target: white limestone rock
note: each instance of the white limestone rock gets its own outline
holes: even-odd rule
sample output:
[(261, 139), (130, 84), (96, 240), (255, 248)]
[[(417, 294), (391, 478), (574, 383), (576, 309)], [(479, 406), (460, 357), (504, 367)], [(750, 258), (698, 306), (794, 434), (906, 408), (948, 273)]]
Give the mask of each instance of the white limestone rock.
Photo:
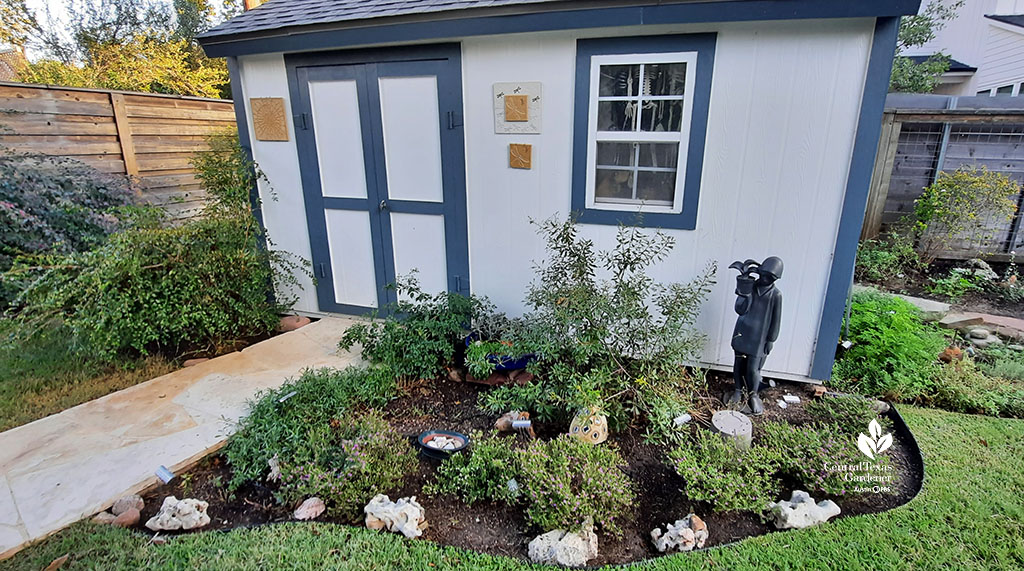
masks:
[(364, 508), (366, 528), (376, 530), (385, 529), (397, 533), (401, 533), (410, 538), (420, 537), (427, 524), (423, 508), (416, 500), (415, 496), (399, 499), (393, 503), (385, 494), (377, 494)]
[(179, 500), (173, 496), (168, 496), (164, 500), (159, 512), (146, 522), (146, 527), (153, 531), (161, 531), (182, 529), (187, 530), (203, 527), (209, 524), (211, 520), (207, 513), (208, 503), (197, 499), (185, 499)]
[(781, 500), (779, 502), (771, 503), (768, 507), (775, 519), (775, 526), (779, 529), (803, 529), (824, 522), (841, 513), (839, 506), (829, 499), (816, 504), (807, 492), (795, 490), (789, 501)]
[(324, 512), (326, 507), (323, 501), (317, 497), (312, 497), (307, 499), (294, 511), (293, 516), (295, 519), (302, 520), (310, 520), (316, 518)]
[(684, 552), (703, 547), (708, 537), (707, 527), (703, 520), (694, 514), (689, 514), (686, 518), (678, 520), (673, 524), (666, 524), (666, 530), (664, 534), (659, 527), (651, 531), (651, 538), (659, 552), (665, 552), (673, 549)]
[(570, 567), (584, 567), (589, 560), (598, 557), (598, 540), (593, 528), (592, 519), (588, 518), (580, 532), (570, 533), (563, 530), (556, 530), (545, 533), (537, 537), (530, 542), (528, 548), (528, 553), (532, 562), (540, 564), (555, 564)]

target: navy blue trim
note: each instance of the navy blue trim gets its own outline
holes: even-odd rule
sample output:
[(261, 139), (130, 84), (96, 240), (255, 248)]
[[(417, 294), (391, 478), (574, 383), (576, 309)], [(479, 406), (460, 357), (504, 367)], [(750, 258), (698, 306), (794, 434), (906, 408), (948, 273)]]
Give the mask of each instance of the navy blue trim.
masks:
[(638, 207), (622, 211), (586, 209), (588, 164), (587, 156), (590, 120), (591, 58), (596, 55), (690, 52), (697, 52), (695, 84), (692, 88), (693, 100), (683, 187), (683, 204), (681, 213), (643, 213), (642, 226), (693, 230), (696, 226), (716, 44), (716, 33), (698, 34), (577, 40), (571, 208), (579, 217), (579, 222), (598, 224), (636, 224)]
[(880, 133), (885, 100), (889, 83), (898, 30), (899, 18), (880, 18), (876, 22), (864, 86), (860, 112), (841, 215), (810, 374), (812, 379), (830, 379), (844, 314), (845, 305), (853, 276), (859, 237), (864, 218), (868, 194)]
[(515, 33), (655, 24), (685, 24), (719, 22), (834, 18), (898, 17), (917, 13), (921, 0), (757, 0), (753, 1), (688, 2), (684, 3), (546, 11), (535, 13), (471, 17), (472, 10), (455, 10), (429, 16), (429, 20), (391, 24), (387, 19), (341, 22), (333, 30), (303, 31), (303, 26), (254, 31), (242, 34), (201, 36), (199, 40), (209, 57), (278, 52), (295, 52), (357, 46)]
[[(407, 49), (365, 50), (291, 56), (285, 58), (295, 120), (296, 137), (315, 271), (324, 273), (318, 288), (318, 303), (322, 311), (341, 313), (368, 313), (372, 308), (338, 304), (334, 297), (324, 209), (342, 209), (370, 213), (379, 309), (396, 300), (395, 291), (387, 286), (396, 280), (390, 217), (382, 214), (381, 202), (385, 200), (387, 212), (439, 215), (444, 217), (449, 290), (469, 293), (468, 233), (466, 215), (465, 160), (462, 128), (445, 121), (448, 113), (462, 114), (461, 47), (456, 44)], [(426, 202), (388, 198), (378, 81), (380, 77), (433, 75), (437, 77), (439, 130), (442, 160), (443, 202)], [(359, 101), (367, 195), (366, 199), (323, 197), (309, 95), (309, 80), (356, 80)]]

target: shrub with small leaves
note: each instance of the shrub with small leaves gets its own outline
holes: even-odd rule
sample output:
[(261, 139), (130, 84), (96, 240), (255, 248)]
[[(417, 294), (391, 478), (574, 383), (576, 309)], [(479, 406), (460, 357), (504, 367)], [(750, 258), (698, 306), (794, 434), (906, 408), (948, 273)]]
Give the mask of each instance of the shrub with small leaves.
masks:
[(904, 233), (892, 232), (883, 237), (865, 240), (859, 243), (856, 260), (855, 276), (858, 280), (872, 282), (883, 282), (901, 274), (920, 269), (922, 265), (919, 257), (913, 246), (913, 240)]
[[(136, 190), (130, 180), (123, 176), (106, 174), (71, 158), (0, 151), (0, 272), (8, 270), (16, 257), (27, 254), (85, 252), (101, 244), (119, 225), (118, 208), (131, 204), (135, 198)], [(9, 302), (24, 284), (14, 276), (7, 276), (0, 283), (0, 296), (4, 302)]]
[(451, 364), (457, 343), (463, 342), (466, 330), (477, 316), (488, 307), (486, 300), (451, 292), (429, 294), (422, 291), (413, 275), (400, 279), (396, 286), (399, 302), (387, 306), (387, 318), (366, 323), (358, 323), (348, 328), (339, 343), (340, 347), (347, 350), (357, 344), (362, 345), (362, 357), (372, 363), (388, 366), (402, 380), (432, 379), (441, 375), (445, 367)]
[(1014, 198), (1021, 190), (1020, 184), (1001, 173), (988, 171), (985, 167), (972, 167), (964, 166), (952, 172), (939, 172), (935, 182), (924, 190), (921, 196), (915, 202), (916, 229), (918, 236), (918, 248), (924, 261), (929, 264), (942, 252), (947, 250), (957, 241), (969, 236), (974, 240), (991, 240), (999, 225), (1010, 220), (1016, 211), (1016, 202)]
[(73, 341), (90, 354), (112, 362), (122, 353), (147, 353), (157, 350), (178, 354), (186, 350), (216, 352), (234, 340), (267, 334), (278, 324), (278, 314), (292, 304), (294, 297), (273, 297), (273, 292), (295, 291), (297, 273), (307, 270), (302, 261), (285, 252), (269, 249), (266, 237), (252, 213), (248, 202), (237, 199), (255, 182), (254, 164), (246, 159), (235, 141), (234, 146), (211, 152), (198, 175), (207, 184), (204, 172), (221, 167), (249, 174), (234, 179), (232, 190), (222, 178), (208, 184), (209, 202), (200, 218), (172, 227), (160, 227), (151, 220), (112, 235), (108, 241), (92, 251), (64, 255), (56, 252), (20, 259), (3, 279), (29, 283), (12, 303), (11, 312), (27, 332), (49, 322), (62, 322), (73, 335)]
[[(857, 448), (855, 439), (829, 424), (793, 425), (786, 422), (767, 422), (763, 424), (764, 436), (758, 447), (770, 449), (779, 475), (797, 480), (802, 488), (810, 492), (819, 492), (835, 496), (841, 496), (851, 493), (859, 482), (845, 480), (846, 473), (833, 468), (837, 466), (851, 466), (862, 462), (864, 458)], [(888, 456), (881, 455), (876, 457), (874, 464), (885, 465), (888, 461)], [(865, 424), (860, 431), (867, 431), (869, 425)]]
[(857, 395), (842, 395), (813, 400), (807, 404), (805, 410), (813, 416), (818, 422), (834, 424), (841, 431), (845, 434), (855, 436), (859, 433), (865, 431), (870, 421), (878, 418), (878, 413), (875, 409), (872, 399)]
[(452, 455), (439, 466), (435, 482), (424, 487), (424, 492), (430, 494), (456, 494), (469, 505), (481, 501), (497, 501), (512, 503), (519, 497), (518, 481), (510, 486), (510, 481), (515, 480), (519, 473), (518, 452), (514, 446), (515, 438), (504, 438), (495, 434), (485, 435), (477, 430), (471, 436), (472, 444), (470, 450)]
[(338, 516), (355, 521), (362, 507), (375, 495), (395, 488), (405, 476), (413, 471), (417, 464), (416, 452), (406, 438), (389, 426), (377, 412), (372, 410), (364, 413), (349, 413), (335, 417), (328, 425), (328, 429), (316, 433), (309, 450), (311, 458), (297, 463), (281, 462), (281, 484), (279, 495), (286, 502), (294, 503), (313, 496), (321, 498)]
[(635, 494), (631, 481), (618, 467), (626, 463), (616, 451), (608, 445), (596, 446), (579, 440), (568, 435), (563, 435), (549, 442), (535, 441), (520, 453), (523, 499), (527, 505), (526, 513), (531, 522), (545, 531), (557, 529), (579, 531), (587, 518), (592, 518), (595, 525), (614, 535), (621, 535), (622, 530), (617, 521), (628, 513), (635, 500)]
[(774, 501), (780, 489), (774, 475), (780, 460), (771, 448), (756, 446), (745, 452), (737, 449), (734, 445), (708, 430), (698, 430), (690, 441), (669, 452), (669, 463), (684, 480), (684, 493), (688, 499), (709, 502), (717, 512), (740, 510), (744, 511), (763, 512), (769, 502)]
[(350, 367), (343, 370), (326, 368), (304, 371), (298, 379), (287, 381), (278, 388), (260, 392), (250, 404), (250, 414), (240, 421), (238, 429), (229, 439), (224, 453), (233, 472), (229, 487), (233, 491), (246, 482), (260, 479), (269, 469), (268, 462), (276, 456), (281, 465), (302, 466), (318, 457), (317, 442), (331, 442), (333, 437), (332, 423), (349, 415), (361, 406), (381, 406), (395, 394), (395, 379), (391, 371), (378, 367), (364, 368)]
[(968, 413), (1024, 418), (1024, 382), (1019, 380), (991, 377), (984, 374), (972, 359), (966, 357), (963, 361), (950, 363), (941, 367), (935, 380), (934, 389), (923, 399), (926, 404), (950, 410)]

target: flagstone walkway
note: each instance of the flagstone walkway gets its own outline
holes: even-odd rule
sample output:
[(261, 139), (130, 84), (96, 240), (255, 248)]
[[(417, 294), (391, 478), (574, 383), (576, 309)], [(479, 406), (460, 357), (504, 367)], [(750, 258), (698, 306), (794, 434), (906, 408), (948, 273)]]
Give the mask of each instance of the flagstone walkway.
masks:
[(353, 319), (325, 318), (299, 329), (277, 336), (239, 351), (195, 365), (83, 404), (0, 434), (0, 559), (9, 557), (27, 544), (104, 509), (124, 494), (135, 493), (157, 482), (154, 471), (162, 464), (174, 472), (219, 448), (247, 409), (246, 401), (263, 389), (276, 387), (306, 368), (330, 366), (340, 368), (359, 361), (358, 355), (339, 350), (336, 344)]

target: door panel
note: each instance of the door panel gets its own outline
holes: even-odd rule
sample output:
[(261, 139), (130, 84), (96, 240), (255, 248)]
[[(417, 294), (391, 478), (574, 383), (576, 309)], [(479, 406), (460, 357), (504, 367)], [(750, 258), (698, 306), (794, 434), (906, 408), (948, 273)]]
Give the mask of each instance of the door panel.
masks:
[(397, 276), (408, 275), (414, 270), (420, 287), (424, 292), (434, 293), (448, 290), (448, 276), (445, 252), (445, 241), (444, 215), (399, 213), (395, 212), (390, 214), (390, 221), (395, 269)]
[(352, 210), (328, 209), (325, 212), (330, 265), (332, 269), (334, 298), (338, 304), (342, 304), (374, 308), (378, 307), (376, 274), (373, 256), (375, 240), (372, 235), (369, 212)]
[(344, 81), (317, 81), (309, 83), (310, 104), (318, 157), (325, 160), (319, 160), (320, 182), (323, 196), (347, 198), (367, 198), (365, 169), (351, 167), (364, 164), (362, 133), (356, 80)]
[(395, 301), (395, 292), (386, 286), (415, 271), (420, 288), (425, 292), (454, 291), (469, 293), (463, 136), (461, 126), (461, 68), (458, 46), (439, 46), (408, 51), (387, 50), (325, 55), (286, 56), (296, 127), (296, 134), (320, 309), (328, 312), (363, 313)]

